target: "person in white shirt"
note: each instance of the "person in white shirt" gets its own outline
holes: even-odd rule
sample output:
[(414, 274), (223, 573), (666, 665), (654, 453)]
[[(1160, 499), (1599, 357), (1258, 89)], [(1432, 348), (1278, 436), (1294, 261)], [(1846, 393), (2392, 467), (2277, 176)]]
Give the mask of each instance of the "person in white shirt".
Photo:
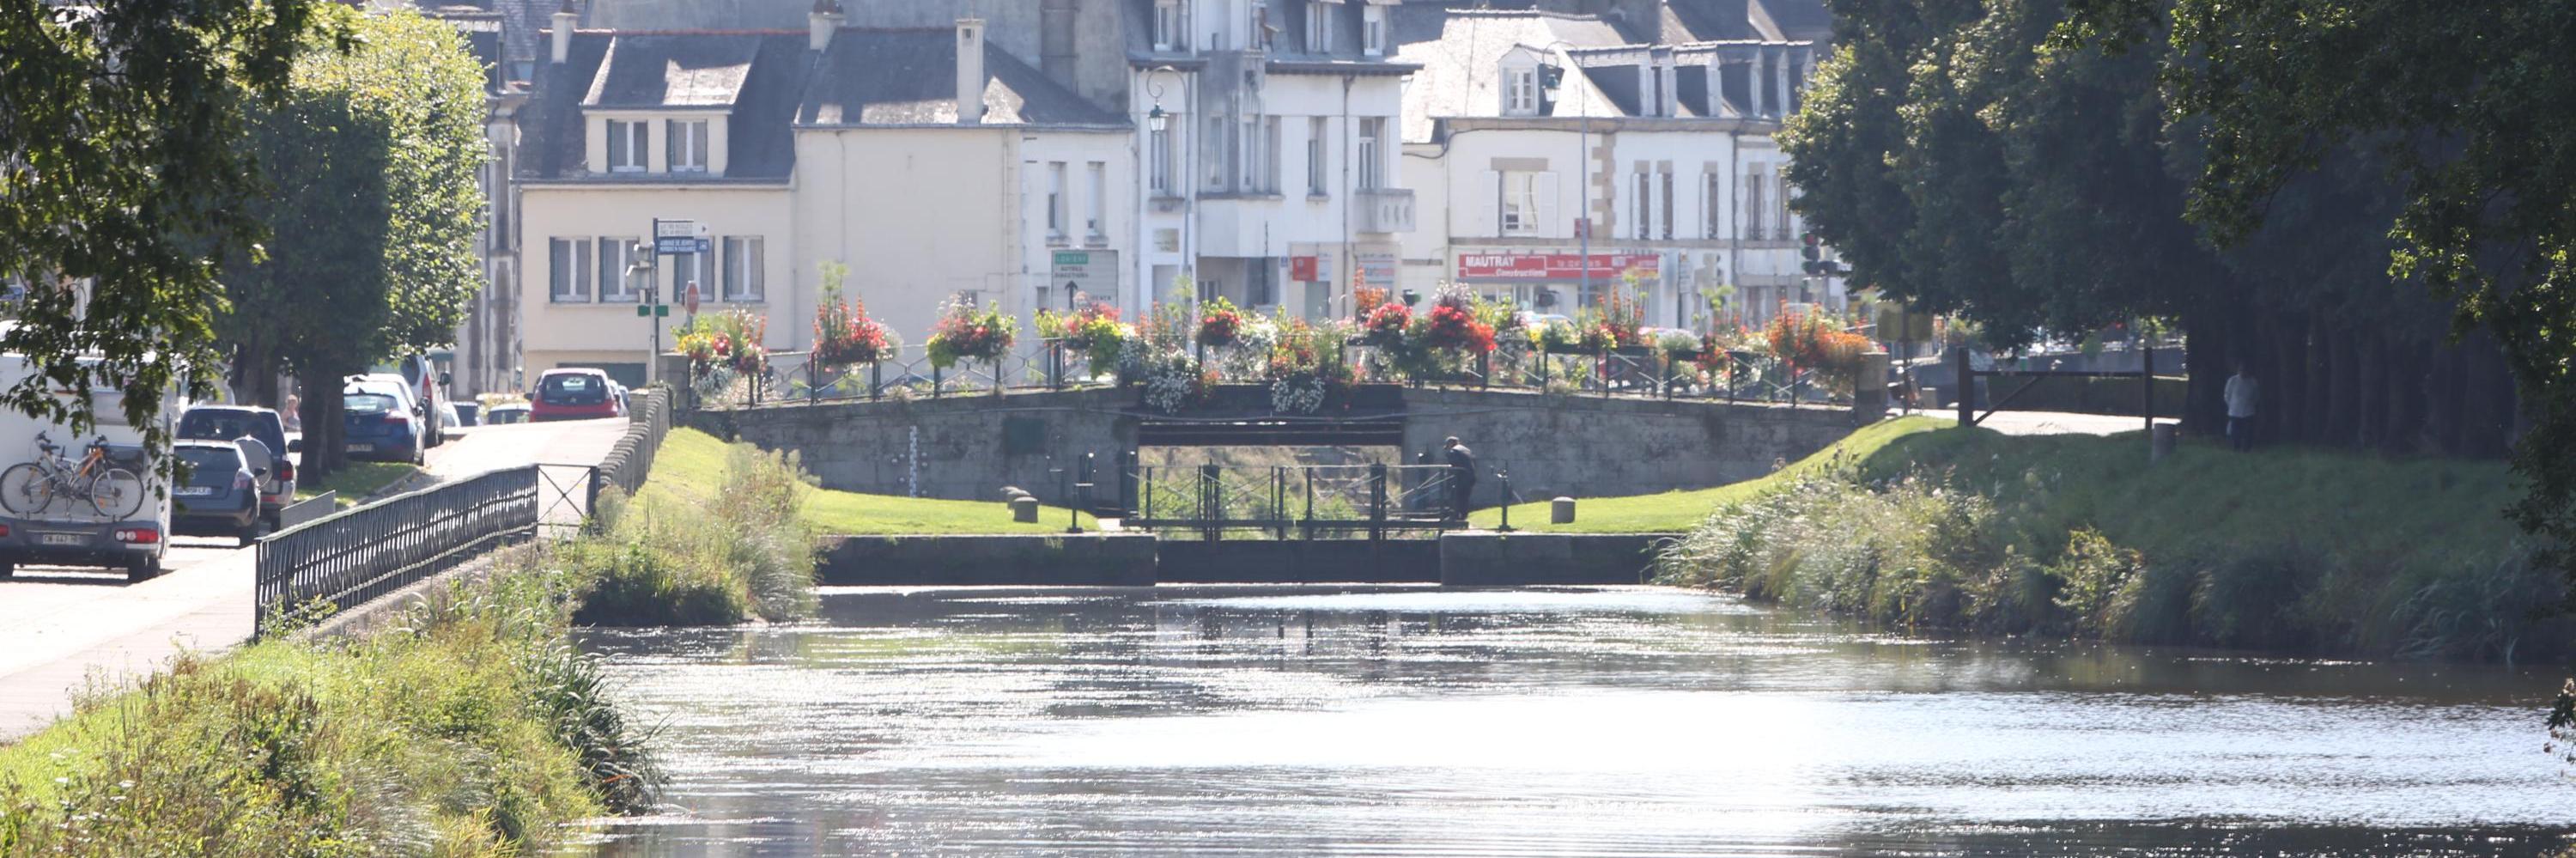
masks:
[(2261, 388), (2250, 368), (2240, 361), (2235, 374), (2227, 380), (2224, 387), (2224, 398), (2227, 410), (2227, 432), (2232, 449), (2239, 451), (2251, 450), (2255, 418), (2259, 404)]

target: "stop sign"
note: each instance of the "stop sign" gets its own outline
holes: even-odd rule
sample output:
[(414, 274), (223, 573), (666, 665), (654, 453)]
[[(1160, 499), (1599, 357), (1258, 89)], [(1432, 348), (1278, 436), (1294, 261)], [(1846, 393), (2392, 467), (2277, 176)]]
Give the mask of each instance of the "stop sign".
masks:
[(686, 313), (693, 316), (698, 313), (700, 304), (699, 287), (697, 281), (690, 281), (685, 292), (684, 307)]

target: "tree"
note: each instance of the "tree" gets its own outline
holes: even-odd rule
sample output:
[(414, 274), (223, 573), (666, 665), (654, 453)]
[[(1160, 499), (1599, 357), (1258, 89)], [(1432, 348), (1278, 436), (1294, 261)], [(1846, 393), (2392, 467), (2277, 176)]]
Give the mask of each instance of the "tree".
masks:
[(65, 423), (84, 433), (95, 421), (90, 398), (55, 398), (55, 387), (115, 387), (126, 393), (126, 420), (148, 428), (163, 391), (175, 384), (201, 384), (213, 366), (211, 323), (222, 304), (215, 259), (228, 252), (255, 253), (264, 230), (244, 209), (260, 192), (257, 173), (237, 145), (245, 105), (280, 93), (315, 6), (310, 0), (100, 0), (76, 5), (27, 0), (0, 2), (0, 257), (29, 287), (6, 308), (17, 324), (0, 333), (0, 350), (24, 355), (39, 372), (0, 392), (0, 406)]
[(271, 382), (282, 369), (308, 381), (302, 416), (308, 433), (302, 466), (317, 477), (344, 463), (338, 380), (390, 355), (447, 344), (481, 278), (473, 247), (483, 201), (475, 172), (484, 160), (482, 72), (452, 27), (404, 10), (368, 16), (337, 8), (329, 15), (359, 43), (347, 52), (314, 41), (297, 59), (290, 89), (276, 104), (253, 111), (247, 151), (276, 179), (275, 191), (253, 209), (276, 235), (263, 257), (235, 254), (225, 276), (233, 307), (219, 326), (264, 402), (275, 403)]

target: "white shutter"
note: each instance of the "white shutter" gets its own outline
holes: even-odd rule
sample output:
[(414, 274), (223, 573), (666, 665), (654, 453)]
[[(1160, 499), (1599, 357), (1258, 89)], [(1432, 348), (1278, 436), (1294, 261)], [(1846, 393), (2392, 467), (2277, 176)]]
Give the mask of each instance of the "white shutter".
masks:
[(1486, 221), (1485, 228), (1469, 234), (1499, 236), (1503, 234), (1501, 172), (1493, 170), (1481, 170), (1476, 186), (1486, 204), (1481, 207)]
[(1558, 195), (1558, 173), (1554, 171), (1542, 171), (1536, 175), (1536, 235), (1555, 237), (1563, 225), (1559, 223), (1556, 203)]

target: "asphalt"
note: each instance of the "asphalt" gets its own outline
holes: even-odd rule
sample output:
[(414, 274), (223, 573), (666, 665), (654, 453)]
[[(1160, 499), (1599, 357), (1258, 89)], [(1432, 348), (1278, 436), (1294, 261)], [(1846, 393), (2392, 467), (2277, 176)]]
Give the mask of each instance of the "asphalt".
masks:
[[(84, 688), (125, 686), (161, 667), (183, 651), (221, 651), (248, 639), (254, 627), (253, 593), (255, 549), (236, 547), (233, 540), (176, 537), (164, 559), (165, 574), (140, 584), (127, 584), (121, 572), (83, 568), (21, 567), (15, 578), (0, 582), (0, 743), (10, 742), (69, 712), (75, 695)], [(429, 451), (427, 471), (440, 480), (527, 464), (596, 465), (628, 426), (624, 418), (598, 420), (478, 427), (452, 432), (447, 442)]]

